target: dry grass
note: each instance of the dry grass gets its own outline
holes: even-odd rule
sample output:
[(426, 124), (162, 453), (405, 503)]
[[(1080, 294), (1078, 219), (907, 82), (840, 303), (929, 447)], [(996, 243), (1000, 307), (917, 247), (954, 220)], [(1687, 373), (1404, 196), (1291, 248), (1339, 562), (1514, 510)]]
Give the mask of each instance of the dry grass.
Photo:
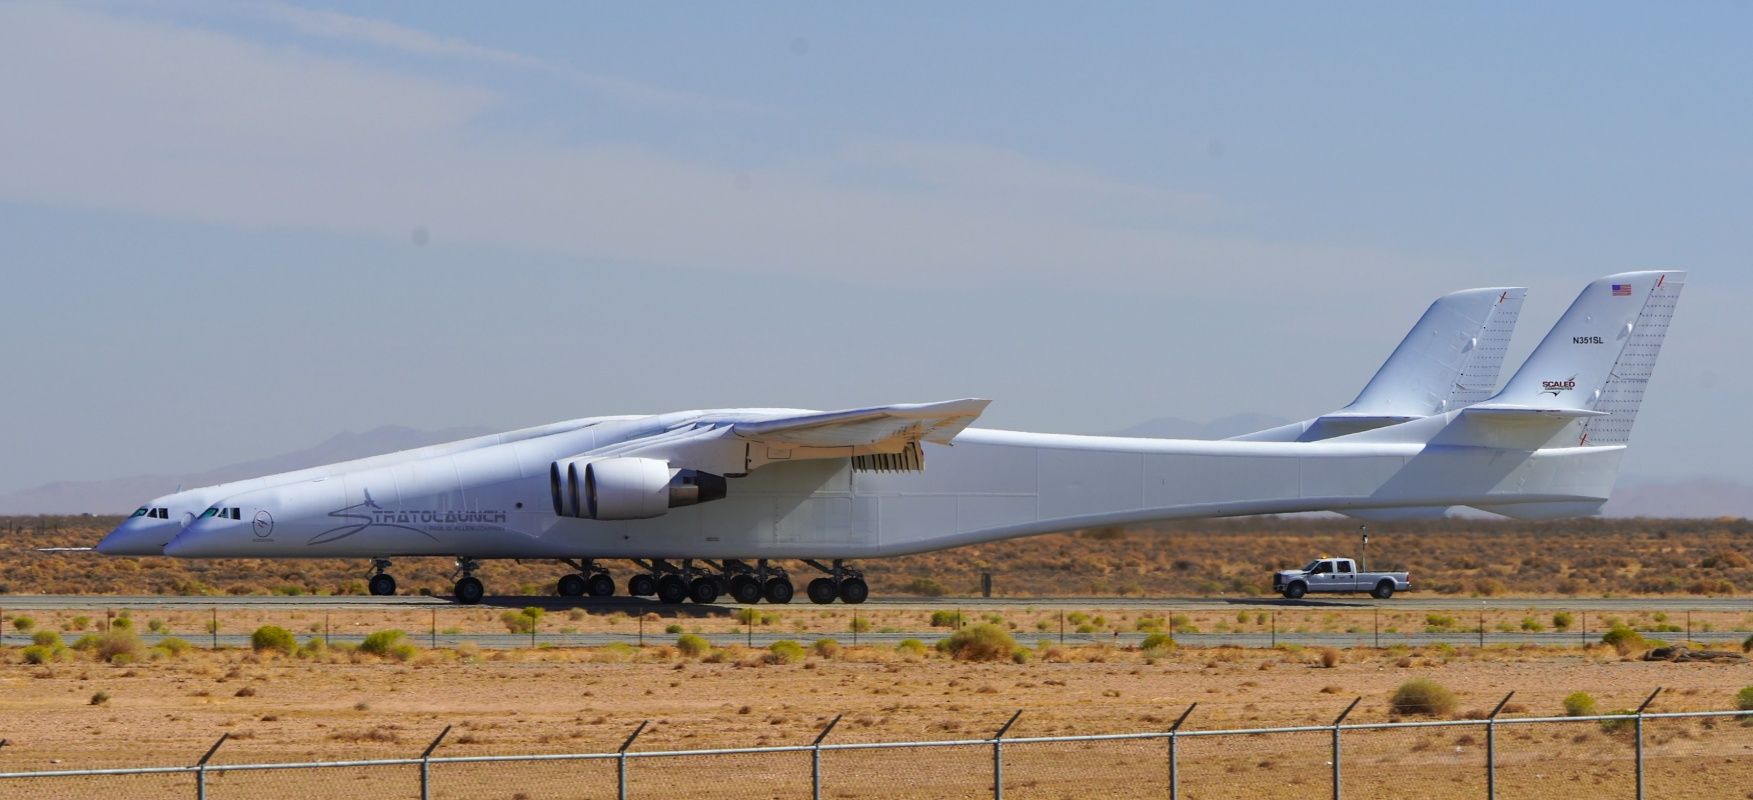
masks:
[[(1115, 529), (1044, 536), (862, 563), (875, 594), (978, 593), (981, 572), (992, 571), (996, 592), (1005, 596), (1255, 594), (1267, 592), (1271, 570), (1299, 564), (1320, 553), (1356, 554), (1357, 525), (1349, 521), (1262, 517), (1167, 524), (1123, 531)], [(1582, 520), (1543, 522), (1453, 520), (1376, 526), (1370, 554), (1373, 567), (1411, 570), (1421, 591), (1464, 596), (1644, 594), (1730, 594), (1753, 583), (1753, 560), (1742, 553), (1753, 524), (1745, 520)], [(365, 564), (356, 560), (296, 561), (187, 561), (39, 554), (33, 547), (93, 545), (117, 518), (13, 518), (0, 518), (0, 537), (10, 564), (0, 592), (158, 594), (364, 593)], [(561, 570), (552, 564), (492, 562), (483, 574), (493, 593), (550, 595)], [(397, 562), (396, 573), (403, 592), (448, 594), (452, 566), (446, 559), (408, 559)], [(67, 569), (70, 558), (78, 558), (79, 569)]]

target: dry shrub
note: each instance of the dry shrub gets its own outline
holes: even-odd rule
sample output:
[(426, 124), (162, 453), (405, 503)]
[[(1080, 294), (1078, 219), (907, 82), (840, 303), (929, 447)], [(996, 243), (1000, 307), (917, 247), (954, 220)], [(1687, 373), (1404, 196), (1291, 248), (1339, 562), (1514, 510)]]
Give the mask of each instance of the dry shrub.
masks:
[(1445, 716), (1452, 714), (1456, 706), (1456, 697), (1452, 692), (1429, 678), (1416, 678), (1403, 683), (1390, 697), (1390, 708), (1395, 714), (1408, 715)]
[(1010, 659), (1017, 648), (1016, 640), (1006, 631), (995, 624), (983, 623), (959, 630), (940, 642), (939, 649), (962, 661), (994, 661)]
[(1339, 665), (1342, 660), (1342, 655), (1340, 651), (1331, 647), (1324, 647), (1319, 652), (1319, 662), (1322, 667), (1327, 668), (1333, 668)]

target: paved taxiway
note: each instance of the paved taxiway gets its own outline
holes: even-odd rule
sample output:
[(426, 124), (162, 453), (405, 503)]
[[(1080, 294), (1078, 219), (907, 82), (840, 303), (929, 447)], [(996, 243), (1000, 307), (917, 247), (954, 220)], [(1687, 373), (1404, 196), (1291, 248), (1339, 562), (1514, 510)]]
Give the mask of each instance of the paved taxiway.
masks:
[[(1110, 597), (906, 597), (874, 598), (860, 607), (876, 610), (905, 611), (961, 608), (970, 611), (1016, 609), (1207, 611), (1218, 609), (1370, 609), (1409, 611), (1580, 611), (1753, 612), (1753, 597), (1475, 597), (1405, 594), (1387, 600), (1376, 600), (1365, 595), (1305, 598), (1294, 601), (1276, 597), (1177, 597), (1155, 598)], [(377, 607), (409, 608), (458, 607), (449, 597), (410, 595), (388, 597), (338, 596), (0, 595), (0, 607), (22, 610), (128, 609), (244, 609), (282, 606), (313, 610), (363, 609)], [(481, 605), (487, 607), (520, 608), (533, 605), (550, 610), (577, 608), (607, 612), (678, 611), (686, 615), (739, 608), (735, 603), (666, 605), (644, 598), (566, 598), (551, 596), (488, 596)], [(816, 607), (800, 597), (790, 608)], [(850, 607), (835, 603), (824, 608), (843, 609)]]

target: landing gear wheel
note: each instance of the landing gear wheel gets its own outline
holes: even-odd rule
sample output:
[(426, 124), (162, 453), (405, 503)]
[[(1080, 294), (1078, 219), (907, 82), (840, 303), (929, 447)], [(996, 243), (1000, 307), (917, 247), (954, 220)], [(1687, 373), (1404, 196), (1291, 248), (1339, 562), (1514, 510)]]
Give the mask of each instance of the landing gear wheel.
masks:
[(1288, 599), (1299, 599), (1306, 594), (1307, 586), (1299, 582), (1286, 587), (1283, 592), (1283, 596)]
[(628, 592), (630, 596), (639, 597), (651, 596), (657, 593), (657, 580), (649, 574), (636, 574), (628, 579)]
[(838, 587), (839, 598), (846, 604), (861, 604), (868, 598), (869, 591), (867, 583), (861, 578), (854, 577), (843, 580)]
[(721, 593), (718, 579), (709, 576), (694, 579), (689, 588), (689, 596), (692, 601), (698, 604), (710, 604), (716, 601)]
[(370, 594), (376, 596), (390, 596), (395, 594), (396, 588), (396, 581), (392, 576), (385, 574), (377, 574), (370, 579), (368, 585)]
[(481, 581), (473, 577), (464, 577), (456, 582), (454, 590), (456, 600), (462, 604), (471, 605), (480, 603), (484, 596), (484, 587)]
[(830, 578), (823, 577), (812, 580), (807, 587), (807, 595), (812, 602), (819, 604), (828, 604), (833, 602), (839, 593), (834, 581)]
[(763, 589), (764, 598), (770, 603), (779, 604), (790, 603), (794, 595), (794, 588), (791, 582), (785, 578), (773, 578), (768, 580)]
[(574, 574), (568, 574), (559, 579), (557, 585), (557, 592), (560, 597), (577, 597), (583, 595), (586, 589), (584, 580), (581, 576)]
[(593, 598), (609, 597), (613, 595), (615, 588), (613, 579), (607, 573), (595, 573), (585, 580), (586, 592)]
[(1385, 580), (1378, 583), (1376, 587), (1371, 591), (1371, 595), (1377, 599), (1388, 599), (1392, 597), (1394, 593), (1394, 586), (1392, 582)]
[(731, 580), (729, 586), (729, 593), (736, 602), (743, 604), (756, 604), (763, 598), (762, 585), (753, 577), (748, 575), (736, 575)]
[(656, 583), (655, 592), (660, 602), (667, 604), (678, 604), (688, 597), (688, 586), (679, 575), (667, 574), (657, 579)]

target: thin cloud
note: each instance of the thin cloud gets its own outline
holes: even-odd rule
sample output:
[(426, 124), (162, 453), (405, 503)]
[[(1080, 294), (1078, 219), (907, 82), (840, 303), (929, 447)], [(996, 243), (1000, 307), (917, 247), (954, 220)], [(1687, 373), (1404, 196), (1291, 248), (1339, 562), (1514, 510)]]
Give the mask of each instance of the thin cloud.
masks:
[(473, 61), (541, 72), (619, 100), (653, 108), (754, 112), (761, 110), (750, 104), (703, 96), (613, 76), (593, 73), (511, 51), (476, 44), (460, 38), (443, 36), (391, 22), (324, 9), (310, 9), (280, 2), (262, 2), (233, 7), (306, 36), (355, 43), (416, 56)]

